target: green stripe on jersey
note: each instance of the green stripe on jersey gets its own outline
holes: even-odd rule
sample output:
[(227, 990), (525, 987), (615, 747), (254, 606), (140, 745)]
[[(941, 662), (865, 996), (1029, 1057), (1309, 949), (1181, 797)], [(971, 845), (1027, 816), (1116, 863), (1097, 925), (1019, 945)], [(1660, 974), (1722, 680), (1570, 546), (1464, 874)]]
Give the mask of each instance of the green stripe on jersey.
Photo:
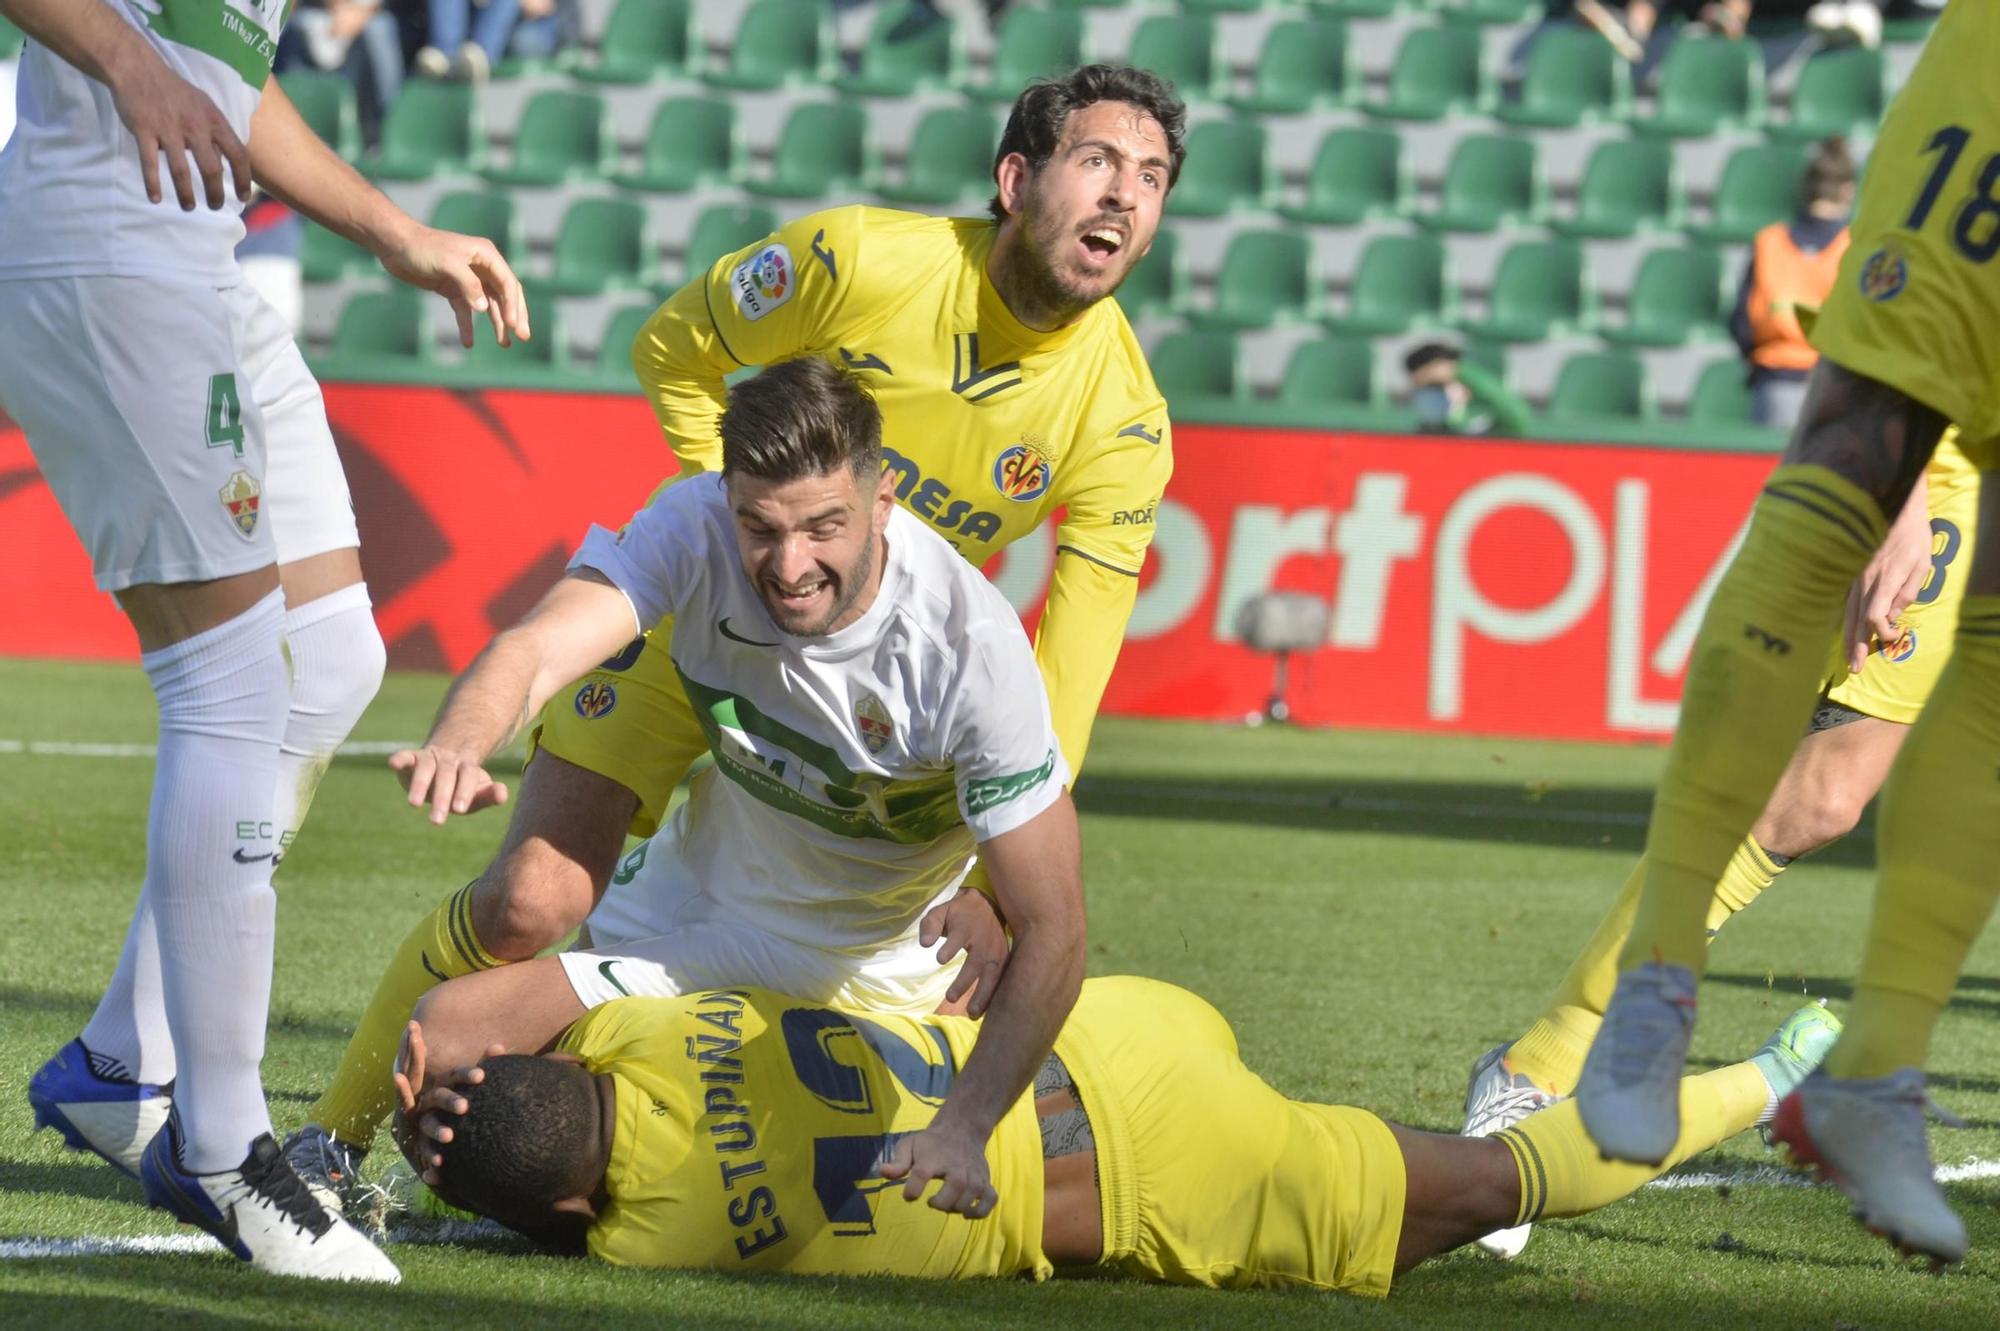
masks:
[[(159, 13), (139, 11), (154, 33), (164, 40), (201, 52), (229, 66), (253, 89), (262, 89), (269, 77), (276, 43), (259, 22), (222, 0), (161, 0), (163, 7)], [(254, 0), (258, 8), (278, 5), (281, 0)], [(282, 0), (288, 12), (290, 0)]]

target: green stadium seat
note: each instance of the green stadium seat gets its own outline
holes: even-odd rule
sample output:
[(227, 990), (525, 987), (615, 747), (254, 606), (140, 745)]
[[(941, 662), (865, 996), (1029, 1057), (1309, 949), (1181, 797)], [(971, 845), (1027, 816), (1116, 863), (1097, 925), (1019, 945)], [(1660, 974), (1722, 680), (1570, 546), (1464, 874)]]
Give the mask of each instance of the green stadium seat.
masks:
[(344, 158), (352, 160), (359, 156), (361, 145), (354, 85), (343, 75), (300, 68), (289, 71), (278, 78), (278, 82), (301, 116), (319, 137)]
[(647, 192), (684, 192), (734, 178), (742, 157), (734, 103), (726, 99), (690, 96), (663, 99), (653, 114), (637, 171), (617, 174), (611, 178), (622, 187)]
[(609, 173), (616, 160), (606, 103), (594, 93), (549, 88), (534, 94), (523, 108), (516, 126), (510, 165), (486, 167), (480, 174), (493, 183), (514, 186), (551, 186), (573, 179), (587, 179)]
[(1506, 342), (1533, 342), (1582, 325), (1591, 313), (1590, 291), (1585, 278), (1582, 252), (1573, 242), (1529, 240), (1512, 245), (1502, 257), (1489, 298), (1489, 312), (1483, 320), (1468, 320), (1461, 326), (1470, 334)]
[(1887, 96), (1884, 63), (1880, 52), (1859, 47), (1847, 47), (1818, 53), (1807, 62), (1792, 94), (1790, 119), (1770, 126), (1768, 131), (1773, 137), (1796, 141), (1816, 141), (1835, 134), (1850, 134), (1860, 127), (1872, 127), (1879, 123), (1886, 107)]
[(1578, 26), (1558, 25), (1545, 28), (1530, 48), (1517, 100), (1501, 104), (1496, 110), (1497, 118), (1508, 123), (1540, 127), (1569, 127), (1600, 117), (1626, 114), (1630, 99), (1629, 66), (1598, 33)]
[(1439, 5), (1448, 21), (1476, 24), (1511, 24), (1526, 21), (1542, 6), (1535, 0), (1457, 0), (1453, 3)]
[(1311, 9), (1318, 13), (1344, 18), (1376, 18), (1392, 16), (1401, 6), (1404, 0), (1312, 0)]
[(924, 88), (944, 85), (956, 78), (961, 60), (954, 24), (932, 8), (912, 3), (881, 5), (860, 58), (859, 69), (834, 80), (835, 86), (846, 93), (890, 97), (906, 97)]
[(687, 70), (694, 47), (691, 19), (695, 10), (690, 0), (621, 0), (605, 26), (595, 63), (577, 63), (570, 72), (584, 81), (612, 84), (639, 84)]
[(1344, 127), (1331, 130), (1321, 140), (1307, 178), (1307, 192), (1303, 203), (1279, 206), (1278, 212), (1291, 221), (1350, 225), (1372, 217), (1393, 215), (1406, 211), (1411, 190), (1407, 172), (1403, 169), (1401, 139), (1392, 128)]
[(1156, 233), (1152, 247), (1127, 276), (1117, 290), (1117, 300), (1129, 317), (1152, 315), (1179, 315), (1187, 303), (1187, 282), (1185, 270), (1180, 258), (1177, 234), (1169, 228), (1162, 228)]
[(691, 227), (684, 257), (684, 280), (691, 280), (704, 274), (723, 256), (744, 248), (776, 231), (780, 223), (778, 215), (767, 207), (723, 204), (714, 204), (703, 209)]
[(1631, 139), (1598, 143), (1588, 160), (1579, 186), (1575, 214), (1554, 222), (1555, 229), (1567, 235), (1606, 238), (1630, 237), (1646, 227), (1678, 225), (1682, 209), (1672, 146), (1661, 140)]
[(1448, 164), (1437, 210), (1419, 218), (1426, 225), (1439, 230), (1466, 232), (1488, 232), (1541, 217), (1547, 210), (1547, 189), (1539, 168), (1533, 137), (1469, 134), (1458, 140)]
[(868, 116), (862, 104), (845, 100), (828, 103), (802, 103), (791, 110), (779, 139), (769, 178), (746, 180), (743, 186), (751, 192), (772, 197), (811, 199), (857, 186), (870, 172), (872, 156), (868, 140)]
[(1382, 396), (1376, 383), (1374, 351), (1370, 342), (1362, 338), (1327, 338), (1300, 344), (1289, 358), (1278, 393), (1279, 401), (1296, 406), (1329, 405), (1380, 406)]
[(1197, 12), (1254, 12), (1264, 7), (1264, 0), (1181, 0), (1182, 6), (1185, 10)]
[(710, 85), (741, 90), (772, 90), (794, 83), (819, 81), (833, 45), (827, 30), (826, 8), (809, 0), (758, 0), (744, 14), (725, 65), (705, 70), (703, 77)]
[(0, 17), (0, 59), (12, 59), (18, 55), (25, 41), (25, 35), (21, 29), (3, 17)]
[(612, 387), (636, 390), (638, 385), (631, 361), (631, 348), (639, 333), (658, 307), (652, 304), (638, 304), (619, 308), (606, 324), (593, 365), (592, 378), (602, 387)]
[(1182, 97), (1190, 100), (1214, 97), (1219, 76), (1225, 69), (1217, 58), (1213, 23), (1206, 15), (1195, 13), (1152, 14), (1142, 20), (1124, 57), (1127, 64), (1151, 71), (1172, 82)]
[(1437, 121), (1456, 111), (1477, 107), (1485, 101), (1485, 86), (1480, 64), (1480, 39), (1477, 31), (1460, 25), (1411, 29), (1398, 49), (1390, 75), (1387, 94), (1382, 100), (1365, 103), (1362, 109), (1377, 117), (1418, 121)]
[(376, 257), (364, 247), (307, 219), (303, 219), (300, 254), (302, 277), (305, 282), (320, 283), (337, 281), (350, 274), (374, 269), (377, 263)]
[(410, 288), (398, 286), (389, 290), (365, 292), (350, 296), (341, 308), (331, 346), (333, 357), (351, 365), (387, 358), (402, 361), (429, 361), (432, 350), (431, 333), (420, 294)]
[(1334, 332), (1359, 335), (1401, 334), (1415, 326), (1447, 320), (1452, 306), (1452, 293), (1447, 274), (1445, 248), (1434, 236), (1384, 235), (1370, 239), (1357, 264), (1347, 312), (1324, 320)]
[(1694, 338), (1721, 333), (1724, 321), (1721, 255), (1706, 247), (1660, 248), (1647, 253), (1641, 261), (1628, 298), (1628, 313), (1625, 325), (1600, 330), (1608, 342), (1631, 346), (1679, 346)]
[(1074, 67), (1082, 62), (1083, 26), (1079, 14), (1014, 5), (1007, 9), (996, 31), (990, 76), (982, 82), (970, 83), (964, 89), (969, 95), (985, 100), (1011, 103), (1025, 86), (1036, 79)]
[(561, 295), (595, 295), (609, 290), (645, 286), (655, 281), (656, 253), (650, 239), (645, 207), (628, 199), (579, 199), (566, 210), (556, 236), (551, 277), (546, 286)]
[(1268, 31), (1260, 51), (1250, 91), (1229, 100), (1239, 110), (1257, 113), (1296, 113), (1345, 103), (1355, 82), (1344, 25), (1324, 20), (1289, 20), (1276, 23)]
[(461, 372), (465, 378), (484, 380), (498, 379), (503, 382), (524, 369), (560, 369), (568, 366), (569, 353), (555, 292), (545, 283), (523, 278), (523, 294), (532, 313), (533, 338), (504, 347), (498, 344), (490, 318), (474, 317), (474, 345), (462, 353)]
[(425, 180), (442, 173), (477, 170), (484, 157), (484, 139), (471, 84), (415, 78), (407, 82), (384, 118), (379, 153), (366, 165), (370, 175), (387, 180)]
[(1797, 146), (1778, 144), (1754, 144), (1736, 150), (1726, 162), (1715, 191), (1711, 220), (1689, 228), (1696, 239), (1724, 243), (1750, 241), (1762, 226), (1789, 218), (1798, 207), (1800, 183), (1806, 158)]
[(1243, 230), (1232, 235), (1216, 280), (1216, 297), (1212, 308), (1190, 312), (1190, 321), (1198, 327), (1245, 329), (1268, 327), (1274, 323), (1311, 316), (1317, 304), (1310, 239), (1296, 231)]
[(1642, 362), (1630, 354), (1593, 352), (1569, 356), (1560, 367), (1547, 412), (1549, 418), (1570, 422), (1608, 418), (1632, 420), (1649, 418), (1653, 414)]
[(1673, 43), (1660, 67), (1657, 106), (1651, 115), (1635, 117), (1631, 123), (1639, 132), (1675, 137), (1705, 137), (1723, 128), (1757, 126), (1764, 116), (1766, 77), (1759, 44), (1749, 40), (1730, 40), (1682, 35)]
[(1265, 126), (1253, 119), (1203, 122), (1188, 133), (1186, 158), (1181, 175), (1167, 198), (1168, 213), (1183, 217), (1213, 217), (1262, 206), (1272, 186)]
[(885, 198), (904, 203), (950, 204), (974, 194), (991, 191), (996, 132), (993, 119), (984, 109), (961, 107), (939, 107), (926, 113), (913, 135), (902, 181), (880, 185), (876, 191)]
[(1754, 424), (1752, 396), (1748, 387), (1746, 366), (1740, 358), (1731, 357), (1710, 362), (1701, 369), (1687, 407), (1687, 419), (1694, 422), (1739, 425)]
[(526, 253), (514, 198), (506, 192), (468, 191), (451, 191), (441, 196), (433, 206), (428, 224), (436, 228), (486, 238), (511, 262), (518, 263)]
[(1234, 334), (1217, 330), (1187, 330), (1169, 333), (1158, 342), (1147, 358), (1155, 380), (1171, 404), (1187, 396), (1233, 398), (1239, 394), (1238, 349)]

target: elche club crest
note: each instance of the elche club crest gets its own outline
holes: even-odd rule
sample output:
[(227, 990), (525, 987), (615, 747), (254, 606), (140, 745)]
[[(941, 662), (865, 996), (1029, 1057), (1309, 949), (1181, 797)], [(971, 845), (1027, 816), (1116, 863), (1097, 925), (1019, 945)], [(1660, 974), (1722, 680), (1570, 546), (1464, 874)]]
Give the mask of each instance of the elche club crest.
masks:
[(1042, 440), (1032, 435), (1025, 435), (1020, 442), (1004, 450), (996, 459), (993, 471), (993, 483), (1002, 496), (1016, 502), (1030, 502), (1042, 496), (1048, 489), (1052, 481), (1053, 469)]
[(855, 717), (858, 729), (864, 743), (871, 754), (880, 754), (894, 736), (894, 724), (884, 704), (874, 694), (867, 694), (855, 703)]
[(239, 469), (235, 471), (219, 489), (218, 494), (221, 503), (240, 535), (247, 540), (252, 539), (258, 522), (261, 500), (261, 486), (258, 480), (247, 471)]

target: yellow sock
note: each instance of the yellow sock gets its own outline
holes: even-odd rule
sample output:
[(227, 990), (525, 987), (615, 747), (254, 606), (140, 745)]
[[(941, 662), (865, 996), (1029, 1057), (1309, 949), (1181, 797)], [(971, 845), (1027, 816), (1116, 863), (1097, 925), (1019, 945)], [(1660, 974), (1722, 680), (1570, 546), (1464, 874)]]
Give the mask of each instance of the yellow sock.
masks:
[(315, 1105), (310, 1118), (339, 1138), (365, 1148), (397, 1101), (390, 1069), (415, 1003), (433, 986), (451, 978), (503, 964), (484, 950), (473, 931), (470, 884), (454, 893), (410, 932), (389, 964), (349, 1042), (331, 1085)]
[(1878, 507), (1865, 492), (1824, 467), (1785, 464), (1776, 470), (1758, 500), (1748, 538), (1717, 590), (1695, 644), (1684, 689), (1680, 722), (1653, 808), (1647, 846), (1647, 883), (1621, 961), (1621, 970), (1658, 959), (1703, 971), (1707, 907), (1734, 851), (1763, 808), (1806, 727), (1851, 584), (1880, 544), (1886, 529)]
[[(1642, 855), (1615, 901), (1539, 1016), (1507, 1053), (1508, 1068), (1555, 1095), (1571, 1093), (1616, 982), (1620, 952), (1630, 931), (1645, 882), (1647, 861)], [(1783, 870), (1751, 837), (1740, 843), (1711, 899), (1706, 930), (1711, 938), (1731, 916), (1754, 900)]]
[(1906, 1066), (1924, 1067), (1932, 1029), (1955, 987), (1967, 954), (1991, 914), (2000, 885), (1992, 867), (2000, 857), (2000, 789), (1993, 766), (2000, 751), (2000, 596), (1969, 596), (1963, 606), (1954, 653), (1907, 741), (1884, 793), (1880, 819), (1880, 878), (1850, 1018), (1826, 1065), (1831, 1076), (1880, 1077)]
[(1515, 1224), (1580, 1215), (1611, 1204), (1687, 1158), (1755, 1125), (1767, 1106), (1771, 1088), (1757, 1068), (1746, 1061), (1680, 1081), (1680, 1136), (1666, 1160), (1658, 1167), (1605, 1160), (1583, 1127), (1574, 1101), (1565, 1101), (1494, 1135), (1510, 1149), (1521, 1177), (1521, 1203)]

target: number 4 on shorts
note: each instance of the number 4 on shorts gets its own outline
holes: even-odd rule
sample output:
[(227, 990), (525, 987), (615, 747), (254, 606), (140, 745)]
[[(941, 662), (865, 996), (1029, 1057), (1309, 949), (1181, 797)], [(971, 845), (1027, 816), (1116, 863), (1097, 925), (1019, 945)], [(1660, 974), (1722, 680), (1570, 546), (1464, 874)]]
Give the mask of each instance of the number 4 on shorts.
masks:
[(208, 447), (231, 446), (238, 457), (243, 455), (244, 439), (241, 404), (233, 372), (210, 376), (206, 416), (206, 441)]

